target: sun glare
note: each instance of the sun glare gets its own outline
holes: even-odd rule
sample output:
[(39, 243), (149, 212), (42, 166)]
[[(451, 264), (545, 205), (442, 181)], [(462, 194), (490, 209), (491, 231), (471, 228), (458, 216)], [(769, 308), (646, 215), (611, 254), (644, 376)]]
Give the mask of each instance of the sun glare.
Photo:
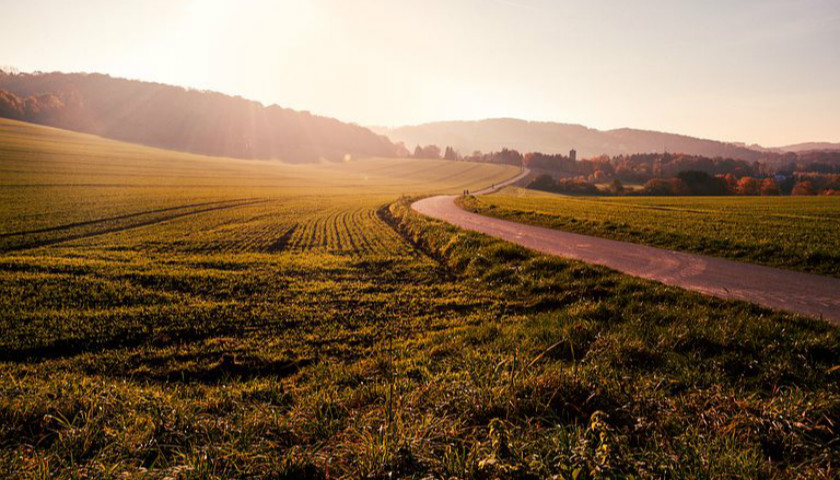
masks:
[(187, 4), (185, 11), (185, 19), (183, 26), (185, 34), (194, 38), (205, 38), (210, 35), (220, 27), (233, 7), (232, 3), (225, 0), (193, 0)]

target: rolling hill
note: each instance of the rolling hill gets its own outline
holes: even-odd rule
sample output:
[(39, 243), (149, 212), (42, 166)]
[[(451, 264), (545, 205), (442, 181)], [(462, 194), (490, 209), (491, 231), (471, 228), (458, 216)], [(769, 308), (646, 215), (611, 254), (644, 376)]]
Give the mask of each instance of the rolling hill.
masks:
[(243, 158), (278, 159), (293, 163), (309, 163), (323, 160), (340, 161), (347, 156), (395, 156), (395, 146), (385, 137), (375, 134), (366, 128), (311, 114), (208, 91), (200, 91), (162, 84), (115, 78), (103, 74), (23, 73), (16, 74), (0, 71), (0, 117), (47, 125), (145, 145), (207, 155)]
[(776, 150), (787, 152), (794, 152), (825, 151), (840, 151), (840, 142), (836, 143), (826, 142), (806, 142), (777, 148)]
[(385, 128), (373, 129), (388, 136), (391, 140), (403, 142), (407, 146), (434, 144), (441, 146), (451, 146), (462, 153), (470, 153), (476, 150), (485, 151), (497, 151), (505, 147), (526, 152), (536, 151), (549, 154), (564, 153), (576, 148), (579, 157), (589, 157), (604, 154), (611, 155), (668, 151), (712, 157), (726, 157), (752, 161), (764, 158), (766, 153), (723, 142), (667, 133), (626, 128), (605, 131), (589, 128), (581, 125), (547, 122), (534, 122), (509, 118), (500, 118), (475, 121), (437, 122), (391, 129)]

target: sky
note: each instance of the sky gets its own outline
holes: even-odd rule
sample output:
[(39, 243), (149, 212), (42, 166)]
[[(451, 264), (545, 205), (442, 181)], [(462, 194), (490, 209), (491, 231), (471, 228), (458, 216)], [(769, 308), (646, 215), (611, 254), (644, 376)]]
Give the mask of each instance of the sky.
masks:
[(658, 130), (721, 140), (776, 146), (808, 141), (840, 141), (840, 0), (293, 0), (0, 0), (0, 65), (25, 71), (99, 72), (117, 76), (218, 91), (366, 125), (397, 126), (436, 121), (507, 117), (581, 124), (600, 129), (628, 127)]

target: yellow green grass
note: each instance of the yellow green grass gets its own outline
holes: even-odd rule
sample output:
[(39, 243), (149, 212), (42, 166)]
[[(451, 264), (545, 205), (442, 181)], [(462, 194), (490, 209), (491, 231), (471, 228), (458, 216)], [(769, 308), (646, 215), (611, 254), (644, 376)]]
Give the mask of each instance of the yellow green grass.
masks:
[(0, 478), (192, 479), (409, 478), (748, 478), (829, 477), (837, 470), (838, 444), (840, 332), (824, 323), (735, 302), (720, 301), (573, 262), (541, 256), (481, 235), (464, 232), (410, 212), (407, 196), (475, 189), (518, 173), (509, 167), (423, 160), (361, 159), (339, 165), (300, 166), (208, 158), (150, 149), (14, 122), (0, 122), (1, 216), (0, 257)]
[[(268, 215), (270, 223), (283, 230), (297, 225), (297, 219), (304, 218), (297, 235), (305, 234), (307, 228), (323, 228), (326, 224), (318, 219), (325, 215), (331, 223), (342, 222), (340, 228), (357, 228), (346, 220), (347, 215), (370, 218), (376, 208), (401, 195), (452, 193), (501, 181), (516, 174), (514, 167), (441, 161), (378, 158), (312, 166), (289, 165), (276, 162), (243, 160), (197, 156), (117, 142), (97, 137), (0, 119), (0, 201), (4, 207), (0, 212), (0, 251), (9, 250), (165, 221), (173, 216), (184, 217), (220, 210), (256, 208), (266, 215), (238, 215), (241, 221), (248, 217), (249, 229)], [(325, 237), (311, 240), (331, 245)], [(208, 213), (201, 220), (218, 217)]]
[(677, 250), (693, 252), (789, 269), (840, 277), (840, 198), (831, 196), (809, 197), (574, 197), (517, 188), (509, 188), (489, 196), (461, 199), (461, 205), (483, 214), (562, 230)]

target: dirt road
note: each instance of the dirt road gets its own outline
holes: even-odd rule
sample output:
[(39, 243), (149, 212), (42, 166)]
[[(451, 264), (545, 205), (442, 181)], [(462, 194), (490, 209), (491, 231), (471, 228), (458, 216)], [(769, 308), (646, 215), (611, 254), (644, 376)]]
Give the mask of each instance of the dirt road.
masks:
[(496, 237), (540, 252), (605, 266), (634, 276), (652, 280), (722, 298), (743, 300), (770, 307), (822, 318), (836, 324), (840, 324), (840, 279), (773, 268), (721, 259), (571, 233), (483, 216), (459, 208), (455, 203), (456, 196), (437, 196), (417, 201), (411, 207), (418, 212), (463, 228)]

